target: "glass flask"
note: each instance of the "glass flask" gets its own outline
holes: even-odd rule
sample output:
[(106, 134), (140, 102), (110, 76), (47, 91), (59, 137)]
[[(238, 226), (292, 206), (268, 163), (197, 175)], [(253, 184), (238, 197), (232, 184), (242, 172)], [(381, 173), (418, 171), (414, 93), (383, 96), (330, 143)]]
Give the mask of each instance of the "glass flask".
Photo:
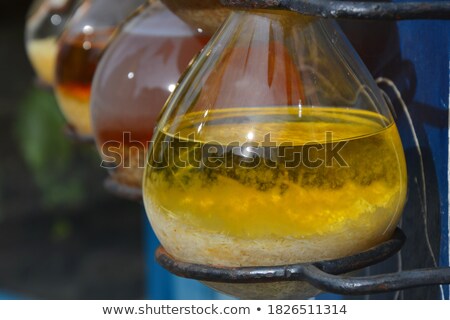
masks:
[(81, 137), (88, 137), (92, 135), (89, 107), (90, 103), (91, 86), (95, 71), (104, 50), (120, 24), (138, 8), (146, 0), (129, 0), (125, 1), (113, 0), (85, 0), (78, 8), (58, 42), (59, 47), (57, 57), (55, 91), (58, 103), (69, 125), (74, 132)]
[(165, 102), (175, 87), (180, 76), (194, 56), (206, 45), (213, 34), (202, 30), (203, 24), (188, 25), (159, 1), (150, 1), (148, 6), (122, 28), (120, 33), (110, 45), (97, 69), (93, 84), (91, 107), (93, 129), (99, 151), (106, 162), (114, 152), (116, 156), (108, 166), (113, 179), (122, 185), (141, 190), (146, 151), (158, 116)]
[(36, 0), (32, 5), (28, 14), (25, 29), (25, 36), (26, 48), (29, 59), (40, 81), (45, 84), (50, 86), (54, 84), (54, 78), (57, 49), (57, 39), (62, 32), (66, 23), (72, 15), (79, 2), (78, 0)]
[[(281, 265), (339, 258), (363, 251), (391, 237), (400, 218), (406, 198), (406, 168), (403, 148), (393, 118), (372, 77), (334, 21), (304, 16), (286, 11), (253, 10), (234, 12), (192, 64), (168, 101), (158, 123), (149, 153), (143, 184), (144, 201), (151, 224), (162, 245), (175, 258), (185, 262), (228, 267)], [(220, 290), (232, 292), (227, 286), (236, 288), (251, 287), (248, 297), (261, 297), (264, 285), (219, 285)], [(301, 284), (287, 283), (279, 285), (293, 294)]]

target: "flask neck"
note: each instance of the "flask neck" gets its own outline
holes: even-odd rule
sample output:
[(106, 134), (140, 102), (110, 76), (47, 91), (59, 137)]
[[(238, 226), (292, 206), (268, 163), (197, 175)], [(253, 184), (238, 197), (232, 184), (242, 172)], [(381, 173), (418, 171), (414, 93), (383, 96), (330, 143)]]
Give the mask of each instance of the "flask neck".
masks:
[(196, 29), (198, 28), (203, 30), (207, 34), (212, 35), (222, 24), (229, 15), (231, 10), (221, 5), (219, 0), (193, 0), (189, 1), (183, 0), (161, 0), (171, 11), (190, 26)]

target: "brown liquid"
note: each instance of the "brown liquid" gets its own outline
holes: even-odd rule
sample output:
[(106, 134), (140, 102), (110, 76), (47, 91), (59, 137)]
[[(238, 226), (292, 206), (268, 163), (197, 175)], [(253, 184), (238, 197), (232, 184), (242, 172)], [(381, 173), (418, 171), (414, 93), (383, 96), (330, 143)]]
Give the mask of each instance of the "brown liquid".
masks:
[[(164, 11), (149, 17), (145, 17), (123, 31), (115, 40), (104, 56), (97, 72), (95, 84), (95, 91), (92, 97), (92, 114), (94, 133), (102, 155), (107, 142), (116, 141), (121, 144), (117, 151), (121, 154), (122, 164), (114, 173), (115, 178), (128, 185), (140, 186), (144, 162), (144, 155), (147, 145), (151, 138), (158, 117), (168, 97), (191, 60), (206, 44), (211, 36), (193, 30), (168, 11)], [(136, 144), (142, 152), (138, 153), (136, 148)], [(131, 167), (126, 171), (123, 166)], [(121, 174), (124, 169), (127, 173)]]
[[(191, 60), (203, 47), (210, 37), (161, 37), (126, 34), (122, 37), (120, 45), (111, 49), (111, 55), (106, 56), (103, 66), (106, 70), (99, 74), (99, 83), (93, 98), (93, 118), (97, 139), (100, 144), (113, 140), (129, 145), (130, 141), (123, 141), (123, 132), (130, 132), (132, 140), (141, 142), (145, 144), (151, 139), (153, 130), (158, 116), (165, 102), (170, 94), (169, 86), (177, 84), (179, 78)], [(118, 48), (127, 48), (125, 52)]]
[(105, 48), (114, 30), (112, 27), (104, 30), (96, 31), (92, 35), (79, 34), (74, 37), (67, 36), (60, 41), (61, 42), (57, 59), (56, 78), (56, 92), (60, 106), (67, 120), (79, 134), (91, 134), (89, 110), (91, 87), (95, 71)]

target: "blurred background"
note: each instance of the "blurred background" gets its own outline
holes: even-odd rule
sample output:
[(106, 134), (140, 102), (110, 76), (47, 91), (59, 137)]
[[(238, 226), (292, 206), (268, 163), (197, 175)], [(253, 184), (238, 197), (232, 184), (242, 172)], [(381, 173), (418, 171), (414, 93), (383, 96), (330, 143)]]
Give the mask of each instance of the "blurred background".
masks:
[(31, 0), (1, 1), (0, 8), (0, 68), (2, 76), (0, 80), (0, 123), (2, 151), (0, 157), (0, 298), (69, 299), (137, 299), (145, 297), (145, 282), (143, 248), (143, 225), (147, 223), (138, 203), (120, 199), (108, 193), (103, 187), (103, 180), (108, 173), (100, 167), (100, 160), (94, 145), (78, 144), (62, 134), (65, 123), (58, 109), (52, 92), (37, 88), (35, 84), (35, 76), (26, 56), (24, 44), (24, 31), (25, 19)]

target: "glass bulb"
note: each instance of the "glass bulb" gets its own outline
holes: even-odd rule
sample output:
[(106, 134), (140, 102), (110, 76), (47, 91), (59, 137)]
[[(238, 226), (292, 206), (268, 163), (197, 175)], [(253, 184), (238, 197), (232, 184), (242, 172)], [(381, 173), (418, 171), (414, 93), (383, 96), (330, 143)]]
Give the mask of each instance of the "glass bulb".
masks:
[(254, 11), (234, 12), (193, 63), (167, 103), (156, 129), (146, 168), (143, 190), (146, 209), (153, 228), (165, 249), (176, 258), (186, 262), (233, 267), (279, 265), (333, 259), (363, 251), (391, 237), (401, 215), (406, 195), (406, 167), (402, 145), (394, 121), (373, 79), (333, 20), (307, 17), (284, 11)]
[(58, 42), (59, 47), (57, 57), (55, 93), (60, 107), (68, 123), (78, 135), (88, 137), (92, 135), (89, 107), (90, 103), (91, 86), (95, 71), (103, 52), (119, 25), (141, 5), (146, 0), (129, 0), (125, 1), (111, 0), (85, 0), (76, 11), (73, 17)]
[(72, 15), (79, 2), (78, 0), (36, 0), (32, 5), (28, 14), (25, 29), (25, 38), (27, 53), (31, 63), (39, 79), (45, 84), (50, 86), (54, 84), (54, 77), (57, 49), (57, 39), (61, 34), (66, 23)]
[(113, 162), (107, 166), (116, 168), (110, 171), (115, 181), (127, 186), (141, 189), (145, 155), (158, 116), (166, 100), (174, 90), (180, 76), (194, 56), (205, 46), (211, 36), (197, 25), (188, 25), (159, 1), (151, 1), (144, 11), (126, 24), (107, 50), (98, 68), (94, 79), (91, 109), (94, 133), (100, 153), (106, 162), (113, 155), (117, 155)]

